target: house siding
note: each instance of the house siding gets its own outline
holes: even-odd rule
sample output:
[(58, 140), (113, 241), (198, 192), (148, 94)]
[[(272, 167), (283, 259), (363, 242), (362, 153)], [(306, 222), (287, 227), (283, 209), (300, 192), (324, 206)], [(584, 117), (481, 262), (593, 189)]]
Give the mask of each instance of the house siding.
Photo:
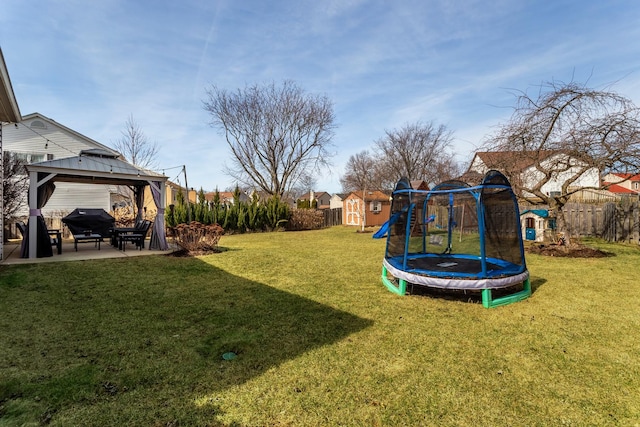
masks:
[[(553, 192), (561, 191), (563, 183), (573, 178), (580, 168), (578, 159), (571, 159), (565, 154), (550, 154), (542, 163), (542, 167), (549, 167), (559, 159), (566, 161), (570, 160), (573, 166), (566, 171), (555, 174), (555, 176), (541, 187), (541, 191), (547, 195), (549, 195)], [(581, 175), (571, 184), (571, 188), (600, 188), (600, 178), (599, 171), (595, 168), (590, 168)], [(519, 177), (524, 187), (532, 188), (537, 183), (544, 178), (544, 174), (532, 166), (524, 168)], [(478, 153), (476, 153), (468, 170), (470, 172), (476, 172), (483, 175), (491, 168), (484, 161)], [(524, 192), (524, 197), (535, 197), (532, 193)]]
[[(12, 124), (7, 124), (2, 126), (4, 151), (17, 153), (38, 154), (44, 155), (44, 160), (67, 158), (77, 156), (81, 151), (95, 148), (112, 150), (107, 147), (80, 134), (70, 130), (45, 117), (35, 113), (24, 117), (24, 121), (16, 127)], [(111, 207), (111, 193), (115, 191), (115, 186), (55, 182), (56, 189), (47, 204), (42, 208), (42, 212), (45, 217), (59, 217), (63, 212), (67, 213), (78, 207), (85, 208), (101, 208), (109, 211)], [(18, 214), (28, 216), (28, 206), (25, 204)], [(40, 122), (43, 126), (32, 127), (35, 122)]]
[(330, 198), (330, 209), (338, 209), (343, 208), (343, 198), (336, 194)]
[[(56, 189), (48, 202), (42, 210), (44, 214), (67, 210), (70, 212), (76, 208), (100, 208), (110, 212), (111, 208), (111, 201), (109, 188), (113, 186), (91, 184), (69, 183), (56, 183)], [(76, 204), (73, 206), (69, 205), (72, 200)]]

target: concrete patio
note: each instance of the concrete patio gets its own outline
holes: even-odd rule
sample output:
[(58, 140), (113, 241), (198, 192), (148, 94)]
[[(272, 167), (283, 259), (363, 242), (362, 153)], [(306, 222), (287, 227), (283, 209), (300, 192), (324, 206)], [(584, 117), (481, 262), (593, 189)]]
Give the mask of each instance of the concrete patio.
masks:
[(145, 248), (141, 250), (136, 249), (134, 245), (128, 244), (125, 251), (120, 250), (116, 247), (111, 246), (107, 240), (101, 242), (100, 250), (92, 243), (82, 243), (77, 245), (77, 252), (74, 248), (73, 240), (64, 240), (62, 244), (62, 254), (57, 254), (56, 248), (53, 248), (53, 256), (42, 258), (20, 258), (20, 240), (10, 241), (4, 245), (4, 259), (0, 260), (0, 265), (27, 264), (50, 262), (76, 261), (97, 259), (118, 258), (168, 254), (173, 252), (177, 246), (172, 242), (168, 242), (170, 248), (165, 251), (148, 249), (149, 243), (148, 238), (145, 244)]

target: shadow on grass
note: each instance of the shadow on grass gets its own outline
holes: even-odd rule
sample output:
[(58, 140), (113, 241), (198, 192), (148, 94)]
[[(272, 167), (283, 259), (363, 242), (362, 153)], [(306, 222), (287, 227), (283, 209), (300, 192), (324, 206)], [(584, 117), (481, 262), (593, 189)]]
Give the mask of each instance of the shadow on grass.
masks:
[[(53, 419), (65, 425), (65, 416), (83, 417), (82, 425), (109, 425), (133, 423), (143, 425), (197, 424), (220, 414), (215, 405), (196, 405), (195, 400), (204, 395), (210, 396), (259, 376), (268, 370), (314, 349), (334, 343), (371, 325), (371, 321), (288, 292), (234, 275), (194, 258), (141, 257), (121, 260), (39, 265), (35, 267), (16, 266), (3, 271), (2, 278), (9, 286), (0, 286), (0, 309), (11, 322), (0, 322), (0, 341), (4, 342), (0, 355), (0, 419), (11, 415), (14, 421)], [(237, 356), (232, 360), (224, 360), (223, 355), (232, 352)], [(13, 276), (20, 277), (22, 284), (17, 286)]]

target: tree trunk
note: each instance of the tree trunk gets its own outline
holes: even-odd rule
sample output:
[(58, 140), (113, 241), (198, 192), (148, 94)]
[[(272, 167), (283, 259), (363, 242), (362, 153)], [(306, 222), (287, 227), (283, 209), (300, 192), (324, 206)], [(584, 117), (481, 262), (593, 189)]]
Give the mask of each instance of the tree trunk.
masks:
[(551, 210), (555, 213), (556, 223), (556, 228), (557, 236), (559, 244), (566, 245), (570, 245), (570, 237), (564, 212), (563, 210), (564, 204), (552, 198), (549, 202), (550, 211)]
[(363, 188), (362, 197), (363, 203), (361, 221), (361, 231), (363, 232), (365, 231), (366, 217), (366, 202), (365, 198), (366, 192), (366, 186), (364, 190)]

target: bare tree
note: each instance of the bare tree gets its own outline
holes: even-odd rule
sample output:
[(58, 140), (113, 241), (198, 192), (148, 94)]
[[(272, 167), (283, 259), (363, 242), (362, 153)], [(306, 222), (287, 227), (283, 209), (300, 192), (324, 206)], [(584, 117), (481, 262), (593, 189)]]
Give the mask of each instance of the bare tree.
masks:
[(352, 155), (347, 162), (344, 175), (340, 179), (341, 184), (344, 192), (358, 191), (364, 189), (380, 189), (376, 187), (375, 172), (375, 167), (377, 160), (372, 157), (367, 149), (362, 152)]
[(4, 173), (2, 182), (3, 214), (4, 221), (8, 223), (15, 220), (16, 213), (26, 205), (26, 196), (28, 193), (29, 177), (24, 167), (24, 163), (19, 157), (8, 152), (3, 152), (3, 169)]
[(223, 131), (233, 156), (231, 165), (226, 167), (226, 173), (240, 182), (260, 188), (269, 194), (281, 196), (325, 165), (332, 155), (329, 151), (334, 125), (333, 105), (327, 97), (307, 94), (293, 82), (285, 81), (280, 87), (273, 83), (262, 86), (254, 85), (232, 92), (212, 86), (207, 92), (208, 100), (204, 101), (204, 109), (212, 115), (211, 125)]
[(136, 166), (147, 169), (152, 169), (157, 167), (157, 160), (158, 150), (157, 143), (149, 141), (147, 137), (134, 119), (130, 114), (125, 124), (125, 128), (121, 133), (121, 138), (114, 143), (114, 148), (122, 154), (128, 162)]
[(350, 157), (346, 165), (346, 172), (340, 180), (344, 191), (349, 192), (353, 191), (357, 192), (361, 192), (362, 202), (360, 206), (361, 226), (362, 231), (364, 231), (366, 220), (366, 197), (367, 191), (372, 189), (376, 185), (375, 178), (375, 170), (376, 160), (371, 156), (367, 150), (365, 150)]
[(400, 178), (405, 177), (410, 180), (423, 180), (429, 183), (438, 182), (455, 177), (458, 171), (451, 148), (452, 140), (452, 133), (443, 125), (436, 126), (433, 122), (424, 124), (419, 122), (406, 124), (402, 128), (385, 131), (386, 135), (374, 143), (380, 159), (379, 167), (381, 175), (387, 179), (385, 186), (392, 188)]
[[(150, 142), (135, 120), (131, 113), (125, 123), (125, 128), (121, 133), (121, 138), (115, 142), (114, 148), (123, 155), (128, 162), (138, 167), (146, 169), (153, 169), (157, 167), (157, 163), (158, 147), (156, 142)], [(131, 188), (123, 186), (118, 186), (118, 193), (128, 199), (133, 208), (135, 201), (134, 193)]]
[[(607, 172), (637, 173), (640, 168), (640, 110), (629, 100), (613, 92), (591, 89), (579, 83), (550, 82), (540, 86), (537, 96), (533, 97), (524, 92), (518, 92), (513, 115), (486, 144), (487, 150), (504, 153), (494, 157), (499, 161), (493, 166), (502, 170), (509, 177), (519, 196), (532, 203), (545, 203), (556, 216), (558, 231), (566, 233), (566, 224), (562, 208), (573, 194), (586, 186), (584, 178), (595, 174), (598, 184), (589, 188), (600, 188), (600, 173)], [(557, 184), (556, 191), (548, 191), (551, 184)]]

